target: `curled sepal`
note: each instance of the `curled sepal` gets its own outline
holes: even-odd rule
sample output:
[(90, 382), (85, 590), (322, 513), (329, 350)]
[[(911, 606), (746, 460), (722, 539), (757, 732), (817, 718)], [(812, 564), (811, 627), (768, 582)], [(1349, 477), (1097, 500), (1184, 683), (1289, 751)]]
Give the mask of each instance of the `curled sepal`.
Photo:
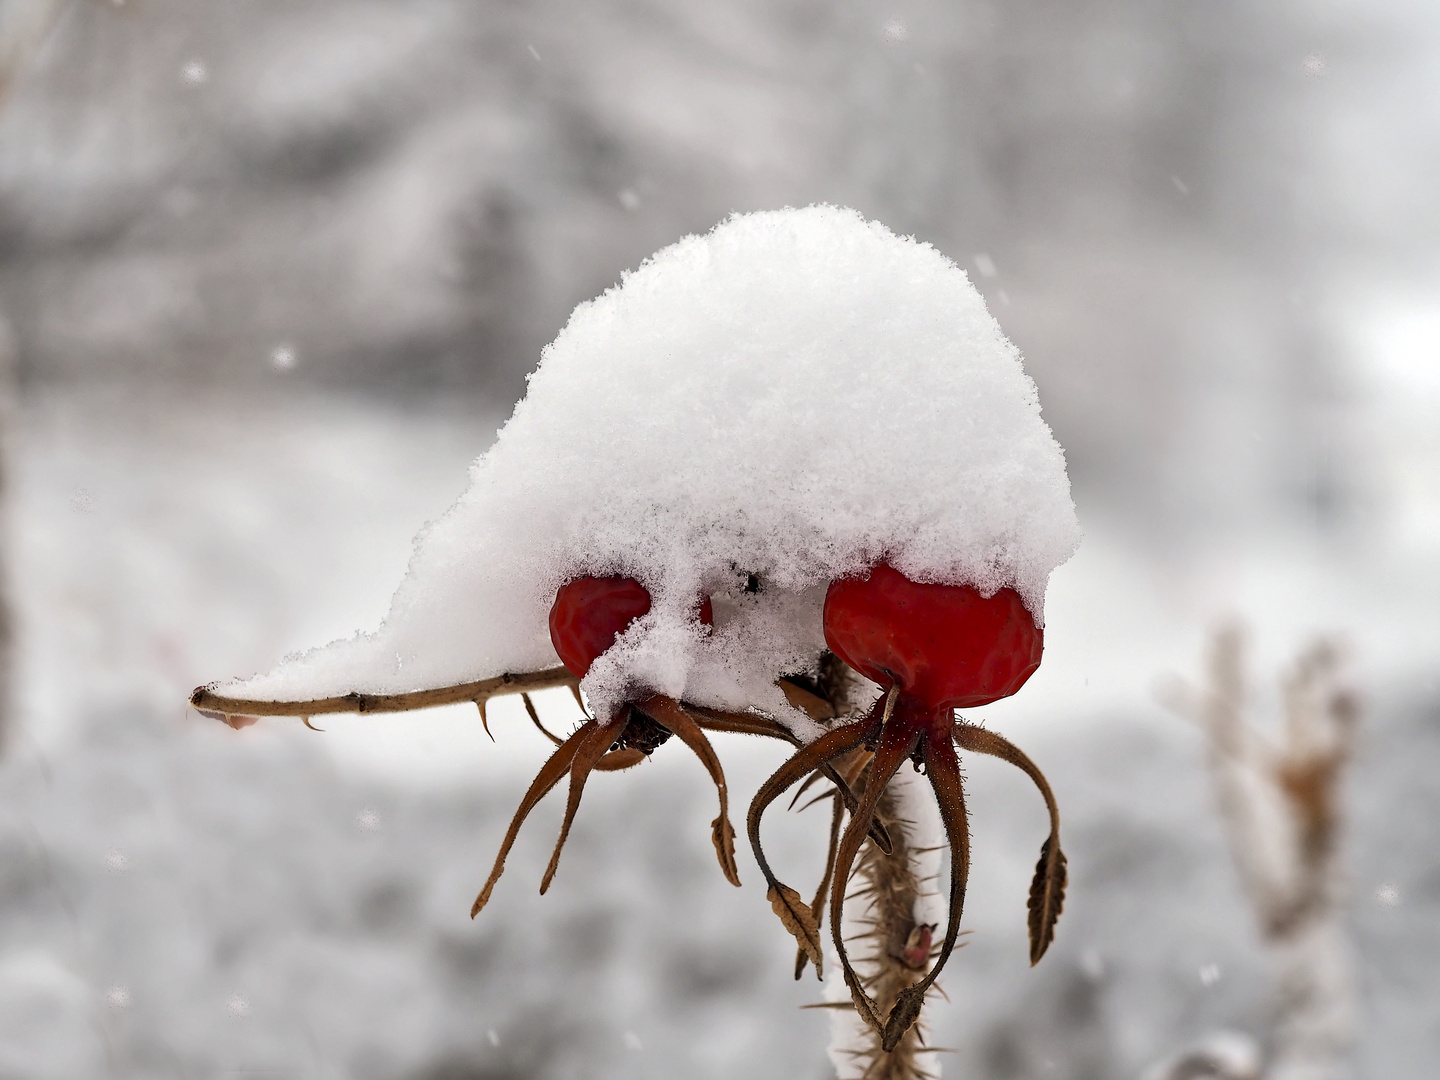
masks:
[(844, 903), (852, 867), (884, 790), (900, 766), (913, 752), (921, 735), (913, 729), (892, 724), (881, 731), (877, 748), (871, 761), (863, 795), (840, 841), (831, 886), (831, 916), (832, 938), (846, 983), (857, 1011), (866, 1022), (879, 1033), (885, 1031), (884, 1018), (877, 1004), (864, 987), (860, 978), (851, 965), (842, 933)]
[(647, 756), (640, 750), (633, 748), (627, 748), (608, 752), (601, 757), (594, 767), (594, 771), (606, 772), (619, 771), (631, 768), (645, 761)]
[(593, 721), (589, 721), (578, 729), (551, 755), (532, 782), (513, 817), (498, 853), (490, 875), (472, 906), (471, 919), (475, 918), (488, 902), (494, 886), (503, 872), (506, 858), (524, 821), (530, 812), (558, 783), (570, 768), (578, 746), (588, 738), (598, 725)]
[(796, 891), (781, 883), (774, 881), (767, 894), (772, 908), (785, 927), (795, 938), (802, 952), (814, 963), (818, 978), (822, 975), (823, 959), (819, 928), (815, 916)]
[(712, 838), (722, 872), (731, 884), (739, 887), (738, 866), (735, 857), (734, 830), (728, 817), (728, 789), (723, 770), (710, 742), (694, 719), (673, 699), (657, 695), (640, 704), (638, 708), (676, 735), (695, 753), (707, 770), (716, 787), (719, 801), (719, 814), (712, 823)]
[(883, 1030), (882, 1045), (886, 1051), (893, 1051), (918, 1016), (926, 993), (946, 963), (956, 944), (968, 879), (970, 853), (968, 819), (958, 761), (951, 740), (926, 738), (922, 751), (926, 775), (936, 796), (941, 818), (951, 849), (950, 892), (947, 931), (940, 951), (930, 970), (921, 980), (900, 993)]
[[(829, 884), (834, 868), (844, 813), (844, 805), (837, 792), (831, 794), (833, 805), (826, 863), (811, 907), (818, 924), (823, 917), (824, 906), (828, 895)], [(797, 951), (794, 976), (797, 981), (802, 977), (808, 959), (808, 955), (803, 948)]]
[(994, 732), (960, 721), (954, 727), (955, 743), (963, 749), (994, 756), (1019, 768), (1032, 779), (1044, 799), (1050, 821), (1050, 833), (1043, 845), (1028, 899), (1028, 920), (1031, 966), (1041, 959), (1054, 939), (1055, 927), (1062, 910), (1067, 879), (1066, 859), (1060, 847), (1058, 806), (1052, 790), (1040, 769), (1019, 748)]
[(917, 1019), (924, 1003), (925, 994), (928, 988), (924, 983), (918, 983), (902, 990), (898, 993), (895, 1004), (886, 1022), (882, 1036), (882, 1045), (886, 1052), (894, 1051), (904, 1034)]
[(712, 841), (722, 872), (730, 883), (738, 887), (741, 883), (738, 876), (738, 866), (735, 850), (735, 831), (727, 815), (723, 813), (712, 820)]
[[(685, 708), (697, 721), (700, 727), (706, 730), (758, 735), (780, 739), (800, 748), (806, 747), (794, 734), (774, 720), (754, 714), (732, 713), (686, 703)], [(847, 810), (853, 813), (858, 801), (850, 786), (827, 759), (814, 767), (838, 788)], [(883, 853), (890, 854), (892, 847), (888, 833), (878, 820), (872, 822), (870, 836)], [(841, 728), (853, 728), (854, 724), (844, 724)]]
[(1062, 910), (1067, 879), (1067, 868), (1065, 856), (1053, 836), (1047, 838), (1043, 844), (1028, 898), (1030, 957), (1032, 967), (1042, 958), (1054, 938), (1055, 926)]
[[(747, 832), (759, 867), (767, 882), (773, 905), (775, 895), (798, 895), (780, 883), (769, 865), (760, 840), (760, 824), (765, 809), (789, 788), (832, 759), (860, 746), (876, 728), (872, 718), (832, 729), (813, 742), (802, 747), (763, 784), (752, 800), (747, 814)], [(819, 972), (818, 949), (814, 954)]]

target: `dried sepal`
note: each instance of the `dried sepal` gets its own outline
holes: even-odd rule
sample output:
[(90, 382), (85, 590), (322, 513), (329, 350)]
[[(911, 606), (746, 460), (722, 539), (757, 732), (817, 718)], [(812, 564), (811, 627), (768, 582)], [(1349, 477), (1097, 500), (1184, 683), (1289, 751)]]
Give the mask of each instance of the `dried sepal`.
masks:
[(569, 770), (570, 778), (566, 807), (560, 832), (539, 889), (542, 895), (547, 892), (558, 868), (558, 862), (579, 805), (588, 776), (613, 742), (617, 732), (608, 725), (602, 726), (595, 722), (587, 722), (580, 730), (590, 729), (584, 738), (577, 743)]
[(1067, 880), (1067, 869), (1065, 856), (1053, 836), (1047, 838), (1043, 844), (1028, 898), (1028, 922), (1030, 945), (1030, 958), (1032, 966), (1040, 960), (1054, 939), (1055, 925), (1062, 911)]
[(605, 772), (612, 772), (625, 770), (633, 767), (645, 761), (647, 757), (643, 751), (635, 748), (607, 751), (594, 766), (594, 771)]
[(951, 741), (927, 737), (921, 750), (926, 775), (934, 792), (951, 851), (951, 874), (948, 919), (945, 938), (934, 963), (925, 977), (900, 993), (883, 1030), (882, 1046), (887, 1052), (895, 1049), (906, 1031), (918, 1018), (926, 993), (943, 968), (956, 944), (968, 880), (970, 852), (968, 819), (958, 761)]
[(494, 886), (503, 872), (506, 858), (524, 821), (533, 808), (556, 786), (569, 770), (577, 749), (593, 732), (598, 726), (593, 720), (583, 725), (552, 754), (535, 777), (515, 813), (497, 855), (490, 875), (472, 906), (471, 919), (475, 918), (488, 902)]
[[(837, 793), (832, 793), (833, 803), (826, 862), (811, 908), (818, 924), (823, 917), (824, 908), (836, 859), (837, 851), (844, 815), (844, 806)], [(802, 948), (797, 950), (794, 973), (797, 982), (803, 975), (808, 959), (808, 953)]]
[(817, 978), (823, 976), (823, 956), (819, 928), (815, 915), (796, 891), (775, 880), (766, 894), (773, 910), (786, 929), (796, 940), (801, 950), (815, 966)]
[(1025, 772), (1036, 786), (1045, 802), (1050, 821), (1050, 833), (1043, 845), (1027, 903), (1030, 958), (1032, 966), (1041, 959), (1054, 939), (1056, 924), (1062, 911), (1067, 878), (1066, 860), (1060, 846), (1058, 805), (1046, 777), (1027, 755), (1007, 739), (986, 729), (960, 721), (955, 724), (953, 733), (956, 744), (964, 749), (1000, 758)]
[[(876, 1031), (884, 1031), (885, 1019), (851, 964), (842, 934), (843, 909), (851, 870), (885, 788), (900, 766), (913, 753), (920, 737), (918, 732), (893, 728), (880, 730), (878, 745), (871, 763), (864, 794), (840, 840), (831, 887), (831, 916), (832, 936), (844, 978), (858, 1013)], [(873, 718), (878, 710), (872, 710)]]
[(681, 739), (696, 755), (706, 768), (717, 789), (720, 812), (712, 824), (712, 837), (721, 869), (728, 881), (738, 887), (740, 883), (734, 848), (734, 831), (728, 817), (728, 789), (723, 770), (711, 744), (701, 728), (682, 706), (670, 698), (657, 695), (636, 706)]
[[(756, 859), (769, 887), (768, 895), (782, 921), (815, 963), (818, 977), (823, 968), (816, 927), (813, 948), (807, 948), (808, 937), (796, 932), (794, 921), (781, 910), (790, 911), (785, 896), (793, 896), (800, 909), (804, 910), (813, 926), (815, 918), (793, 890), (781, 884), (772, 871), (760, 840), (760, 824), (765, 809), (784, 792), (823, 764), (861, 745), (873, 728), (873, 723), (861, 721), (832, 729), (813, 742), (802, 747), (763, 784), (751, 802), (747, 816), (747, 831)], [(793, 918), (798, 919), (798, 914), (791, 912)]]

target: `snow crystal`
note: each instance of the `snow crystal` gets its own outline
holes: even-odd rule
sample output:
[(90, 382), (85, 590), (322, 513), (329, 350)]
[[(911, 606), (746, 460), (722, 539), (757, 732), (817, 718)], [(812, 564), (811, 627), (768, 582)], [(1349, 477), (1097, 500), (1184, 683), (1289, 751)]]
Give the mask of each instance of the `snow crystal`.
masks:
[[(964, 272), (935, 249), (842, 208), (814, 207), (734, 216), (703, 236), (689, 236), (655, 255), (600, 297), (579, 306), (529, 378), (528, 392), (490, 450), (472, 465), (470, 488), (450, 511), (419, 534), (409, 568), (381, 628), (284, 661), (273, 673), (215, 688), (236, 697), (295, 701), (350, 692), (405, 692), (556, 666), (546, 619), (557, 588), (576, 575), (630, 574), (650, 589), (654, 603), (593, 666), (582, 687), (602, 718), (641, 688), (727, 709), (754, 706), (801, 725), (772, 683), (777, 674), (812, 669), (823, 647), (820, 612), (827, 583), (887, 559), (915, 580), (1016, 588), (1039, 622), (1048, 575), (1076, 549), (1078, 532), (1061, 450), (1041, 418), (1036, 387)], [(714, 598), (715, 626), (703, 629), (693, 614), (705, 593)]]

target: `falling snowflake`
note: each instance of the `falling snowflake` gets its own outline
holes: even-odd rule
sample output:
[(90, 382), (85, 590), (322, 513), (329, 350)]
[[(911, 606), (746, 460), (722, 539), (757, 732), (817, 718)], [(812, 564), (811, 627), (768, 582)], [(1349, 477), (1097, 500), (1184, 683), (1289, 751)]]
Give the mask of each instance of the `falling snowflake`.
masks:
[(88, 513), (93, 509), (94, 497), (93, 493), (84, 487), (76, 487), (70, 498), (70, 504), (73, 511), (80, 513)]
[(378, 830), (381, 821), (379, 813), (371, 808), (365, 808), (356, 815), (356, 822), (361, 831), (372, 832)]
[(293, 370), (297, 362), (296, 350), (290, 344), (280, 344), (273, 349), (270, 356), (271, 365), (276, 371), (285, 372)]
[(908, 29), (905, 23), (898, 19), (892, 19), (883, 24), (882, 31), (886, 39), (892, 42), (904, 42), (908, 36)]
[(209, 81), (209, 72), (204, 62), (198, 59), (191, 59), (184, 64), (181, 69), (181, 78), (187, 84), (193, 86), (202, 85)]
[(248, 999), (237, 993), (231, 996), (226, 1005), (227, 1012), (233, 1017), (240, 1018), (245, 1018), (251, 1015), (252, 1008)]
[(113, 1009), (123, 1009), (129, 1006), (131, 999), (131, 992), (127, 987), (118, 984), (112, 986), (106, 991), (105, 998), (107, 1005)]
[(1302, 62), (1303, 69), (1308, 76), (1323, 77), (1327, 72), (1327, 58), (1319, 52), (1312, 52), (1306, 56)]
[(1218, 964), (1211, 963), (1205, 965), (1200, 968), (1198, 973), (1200, 982), (1203, 986), (1208, 987), (1213, 985), (1221, 979), (1221, 970)]
[(1392, 884), (1384, 883), (1376, 891), (1375, 897), (1377, 903), (1385, 907), (1396, 907), (1400, 902), (1400, 894), (1398, 888)]
[(128, 867), (128, 855), (120, 849), (111, 849), (104, 858), (104, 864), (107, 870), (117, 873), (124, 873)]

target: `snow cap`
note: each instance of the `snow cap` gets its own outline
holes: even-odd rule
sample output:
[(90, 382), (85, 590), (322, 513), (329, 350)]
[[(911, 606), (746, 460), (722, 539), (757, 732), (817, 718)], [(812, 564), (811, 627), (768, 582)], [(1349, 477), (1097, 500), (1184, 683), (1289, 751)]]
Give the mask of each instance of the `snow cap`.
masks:
[[(1061, 449), (1041, 417), (1036, 387), (965, 273), (932, 246), (894, 234), (854, 211), (823, 205), (733, 216), (703, 236), (691, 235), (657, 253), (601, 296), (578, 306), (529, 379), (528, 391), (490, 449), (471, 466), (471, 487), (447, 513), (418, 534), (409, 569), (380, 628), (285, 660), (272, 673), (215, 687), (226, 696), (278, 700), (414, 691), (557, 666), (546, 620), (558, 586), (578, 575), (630, 575), (649, 589), (654, 603), (593, 666), (582, 685), (599, 717), (644, 689), (732, 710), (755, 706), (803, 728), (772, 682), (779, 673), (812, 670), (823, 648), (821, 610), (826, 584), (886, 559), (913, 580), (973, 585), (985, 594), (1013, 586), (1040, 623), (1048, 575), (1074, 552), (1080, 538)], [(713, 631), (695, 619), (702, 595), (714, 599)]]

